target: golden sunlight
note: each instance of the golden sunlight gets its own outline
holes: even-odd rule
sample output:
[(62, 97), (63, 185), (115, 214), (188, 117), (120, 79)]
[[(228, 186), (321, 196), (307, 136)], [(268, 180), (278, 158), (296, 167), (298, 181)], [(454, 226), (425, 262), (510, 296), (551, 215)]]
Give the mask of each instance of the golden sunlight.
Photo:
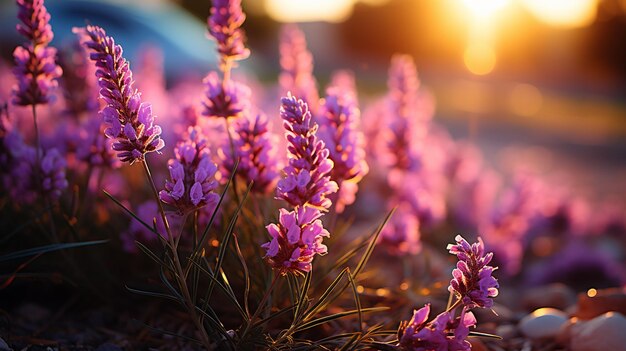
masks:
[(281, 22), (302, 22), (317, 21), (340, 22), (345, 20), (351, 15), (353, 6), (356, 0), (319, 0), (315, 1), (305, 0), (266, 0), (265, 5), (266, 13), (275, 20)]
[(499, 10), (505, 6), (510, 0), (462, 0), (465, 5), (475, 18), (479, 18), (484, 19), (491, 17)]
[(478, 75), (485, 75), (493, 71), (496, 63), (496, 55), (494, 49), (489, 45), (478, 43), (470, 43), (464, 53), (464, 62), (468, 70), (472, 73)]
[(544, 0), (522, 0), (523, 5), (539, 20), (548, 24), (559, 27), (572, 28), (584, 27), (592, 23), (596, 17), (597, 11), (598, 0), (552, 0), (548, 1)]

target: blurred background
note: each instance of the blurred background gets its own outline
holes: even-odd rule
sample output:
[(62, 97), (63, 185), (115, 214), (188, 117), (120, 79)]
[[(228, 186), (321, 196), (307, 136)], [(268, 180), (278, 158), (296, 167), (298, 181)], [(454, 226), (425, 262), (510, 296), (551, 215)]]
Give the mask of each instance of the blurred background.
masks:
[[(300, 22), (315, 60), (315, 74), (323, 88), (333, 70), (346, 68), (355, 72), (365, 110), (369, 97), (385, 93), (388, 59), (397, 52), (414, 55), (422, 84), (436, 99), (435, 120), (449, 129), (454, 138), (469, 139), (478, 144), (494, 167), (508, 167), (517, 164), (532, 165), (536, 172), (564, 179), (581, 193), (588, 196), (626, 198), (626, 0), (332, 0), (243, 0), (243, 7), (248, 16), (244, 26), (253, 55), (241, 65), (267, 85), (275, 84), (280, 67), (278, 63), (278, 35), (282, 22)], [(168, 85), (187, 77), (198, 80), (216, 65), (213, 44), (205, 35), (209, 2), (190, 0), (153, 0), (128, 3), (120, 0), (46, 0), (51, 15), (56, 47), (72, 39), (71, 27), (91, 23), (101, 25), (122, 43), (130, 60), (147, 45), (158, 47), (162, 50)], [(20, 42), (15, 31), (15, 6), (13, 1), (1, 0), (0, 5), (0, 53), (9, 63), (13, 48)]]

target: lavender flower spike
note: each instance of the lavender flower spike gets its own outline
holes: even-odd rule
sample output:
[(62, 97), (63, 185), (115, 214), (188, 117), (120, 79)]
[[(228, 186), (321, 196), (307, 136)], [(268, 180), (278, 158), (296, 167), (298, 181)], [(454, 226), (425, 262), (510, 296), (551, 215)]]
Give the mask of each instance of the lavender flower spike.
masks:
[(161, 150), (164, 146), (164, 141), (160, 138), (161, 128), (154, 123), (151, 105), (141, 102), (140, 93), (132, 87), (134, 83), (128, 61), (122, 55), (122, 47), (115, 44), (114, 38), (107, 36), (102, 28), (95, 26), (88, 26), (84, 28), (75, 28), (74, 32), (81, 36), (86, 47), (91, 50), (90, 59), (95, 62), (97, 69), (96, 74), (100, 88), (100, 96), (105, 101), (107, 106), (100, 112), (106, 125), (105, 135), (109, 138), (117, 140), (111, 147), (117, 152), (120, 160), (131, 164), (137, 161), (143, 161), (145, 153)]
[(414, 310), (414, 315), (410, 321), (401, 323), (398, 332), (399, 346), (401, 350), (414, 351), (446, 350), (463, 351), (471, 351), (471, 345), (466, 339), (469, 334), (469, 328), (475, 325), (476, 320), (473, 314), (465, 309), (461, 313), (460, 317), (454, 318), (452, 312), (444, 312), (435, 317), (433, 321), (427, 322), (430, 312), (430, 305), (428, 304), (418, 310)]
[(183, 214), (201, 207), (208, 205), (216, 204), (220, 196), (212, 191), (219, 185), (214, 177), (217, 170), (217, 166), (211, 162), (207, 147), (207, 141), (203, 138), (199, 127), (189, 127), (187, 140), (179, 143), (175, 150), (176, 158), (169, 160), (168, 165), (170, 173), (170, 178), (166, 180), (165, 187), (159, 194), (160, 199), (164, 202), (177, 208), (178, 214)]
[(244, 46), (244, 42), (245, 38), (243, 30), (240, 28), (246, 17), (241, 8), (241, 0), (213, 0), (208, 21), (208, 30), (211, 36), (214, 37), (217, 43), (219, 52), (223, 61), (230, 60), (241, 60), (246, 58), (250, 55), (250, 51)]
[[(275, 185), (279, 175), (278, 170), (279, 166), (274, 146), (275, 144), (275, 136), (270, 132), (267, 118), (261, 114), (257, 114), (255, 118), (246, 116), (235, 121), (234, 128), (233, 142), (236, 155), (239, 160), (239, 164), (237, 170), (237, 174), (243, 177), (247, 183), (254, 181), (252, 190), (259, 193), (269, 193)], [(229, 177), (231, 171), (234, 167), (234, 160), (230, 152), (230, 144), (221, 150), (220, 157), (222, 159), (221, 170), (224, 177)]]
[(320, 135), (330, 152), (329, 158), (334, 162), (334, 167), (331, 173), (331, 178), (338, 183), (340, 188), (336, 206), (337, 212), (342, 212), (345, 206), (354, 202), (355, 194), (358, 189), (358, 183), (369, 170), (368, 165), (365, 159), (364, 138), (359, 128), (359, 122), (360, 112), (356, 104), (356, 92), (343, 90), (338, 87), (329, 87), (321, 109), (322, 113), (319, 118), (320, 128)]
[(288, 164), (284, 171), (286, 176), (277, 183), (277, 197), (286, 201), (294, 206), (303, 206), (307, 205), (326, 210), (331, 206), (331, 201), (328, 196), (338, 191), (337, 183), (330, 180), (330, 173), (333, 168), (333, 161), (329, 159), (329, 152), (323, 141), (319, 140), (316, 134), (317, 130), (317, 125), (311, 121), (311, 114), (306, 103), (289, 94), (283, 98), (280, 113), (286, 133), (289, 157)]
[(291, 92), (306, 102), (315, 115), (319, 101), (319, 94), (317, 88), (317, 83), (313, 74), (313, 57), (311, 53), (307, 48), (306, 39), (303, 32), (295, 25), (287, 25), (282, 28), (280, 43), (280, 63), (282, 70), (279, 79), (280, 84), (283, 93)]
[(50, 90), (58, 86), (57, 80), (62, 74), (62, 69), (55, 63), (56, 49), (48, 46), (53, 37), (53, 32), (49, 24), (50, 16), (45, 7), (43, 0), (16, 0), (18, 7), (18, 18), (22, 23), (17, 25), (18, 32), (28, 39), (29, 43), (24, 46), (17, 46), (13, 54), (16, 65), (14, 72), (18, 83), (13, 90), (13, 103), (22, 106), (48, 103), (51, 99)]
[(493, 301), (491, 298), (498, 296), (498, 281), (491, 275), (496, 268), (488, 265), (493, 257), (493, 253), (484, 254), (484, 245), (482, 240), (478, 237), (478, 242), (470, 244), (458, 234), (455, 239), (456, 244), (449, 244), (447, 248), (451, 254), (456, 255), (459, 260), (456, 267), (452, 273), (454, 278), (450, 281), (449, 291), (457, 294), (464, 306), (468, 308), (478, 307), (489, 308), (493, 306)]
[(204, 78), (203, 82), (206, 88), (205, 93), (205, 98), (203, 102), (204, 108), (203, 115), (212, 118), (237, 118), (243, 115), (243, 112), (249, 108), (249, 102), (251, 93), (249, 88), (243, 84), (236, 82), (231, 79), (225, 81), (221, 81), (216, 71), (212, 71)]
[(319, 210), (306, 206), (302, 207), (298, 207), (294, 210), (290, 212), (284, 209), (280, 209), (279, 224), (271, 224), (266, 227), (271, 237), (271, 241), (262, 245), (267, 251), (266, 257), (273, 268), (277, 270), (283, 275), (290, 273), (300, 273), (309, 272), (312, 267), (311, 262), (316, 254), (323, 255), (327, 253), (327, 247), (322, 244), (323, 237), (329, 237), (328, 231), (323, 228), (320, 218), (322, 214)]

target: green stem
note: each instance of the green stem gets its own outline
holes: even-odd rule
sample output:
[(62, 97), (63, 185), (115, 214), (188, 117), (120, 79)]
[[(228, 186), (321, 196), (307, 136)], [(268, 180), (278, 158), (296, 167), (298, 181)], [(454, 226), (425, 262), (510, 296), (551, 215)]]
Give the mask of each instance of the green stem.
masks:
[(250, 327), (254, 324), (254, 321), (258, 316), (267, 300), (271, 294), (271, 292), (275, 286), (280, 274), (275, 274), (270, 285), (264, 294), (260, 302), (251, 318), (250, 318), (242, 335), (241, 336), (240, 340), (245, 340), (245, 336), (246, 336), (248, 332)]
[(146, 158), (142, 162), (142, 163), (153, 192), (156, 201), (168, 235), (169, 246), (172, 254), (174, 265), (174, 276), (182, 293), (185, 305), (201, 337), (201, 342), (208, 351), (212, 347), (206, 330), (196, 310), (196, 305), (191, 297), (180, 261), (177, 248), (176, 242), (172, 234), (161, 202), (152, 176)]

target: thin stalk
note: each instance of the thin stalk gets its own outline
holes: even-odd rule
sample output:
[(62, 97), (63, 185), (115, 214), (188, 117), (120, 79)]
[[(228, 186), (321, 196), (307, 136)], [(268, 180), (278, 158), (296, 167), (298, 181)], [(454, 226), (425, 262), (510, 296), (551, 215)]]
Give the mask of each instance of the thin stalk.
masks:
[(174, 264), (174, 276), (181, 291), (184, 301), (186, 307), (193, 320), (196, 327), (200, 334), (202, 343), (207, 350), (211, 349), (211, 344), (206, 330), (197, 313), (195, 304), (191, 297), (186, 281), (184, 278), (184, 272), (181, 265), (176, 244), (177, 243), (172, 235), (169, 225), (152, 176), (146, 158), (142, 162), (147, 177), (151, 185), (153, 192), (156, 201), (167, 232)]
[(39, 178), (39, 174), (38, 171), (41, 167), (40, 160), (41, 162), (41, 156), (40, 154), (41, 150), (41, 146), (40, 137), (37, 119), (36, 106), (35, 104), (32, 104), (32, 110), (34, 125), (35, 134), (36, 150), (36, 167), (37, 169), (35, 170), (38, 178)]
[[(230, 145), (232, 159), (234, 160), (238, 157), (237, 156), (234, 144), (234, 139), (231, 133), (230, 123), (229, 118), (225, 118), (225, 123), (228, 136)], [(235, 197), (236, 202), (239, 203), (239, 198), (237, 188), (238, 190), (237, 181), (237, 175), (233, 176), (233, 189)]]
[(254, 313), (247, 324), (245, 330), (241, 336), (240, 340), (244, 340), (250, 327), (254, 324), (254, 321), (258, 316), (261, 311), (263, 306), (271, 294), (271, 292), (275, 286), (280, 274), (275, 274), (270, 285), (264, 294), (261, 300)]

